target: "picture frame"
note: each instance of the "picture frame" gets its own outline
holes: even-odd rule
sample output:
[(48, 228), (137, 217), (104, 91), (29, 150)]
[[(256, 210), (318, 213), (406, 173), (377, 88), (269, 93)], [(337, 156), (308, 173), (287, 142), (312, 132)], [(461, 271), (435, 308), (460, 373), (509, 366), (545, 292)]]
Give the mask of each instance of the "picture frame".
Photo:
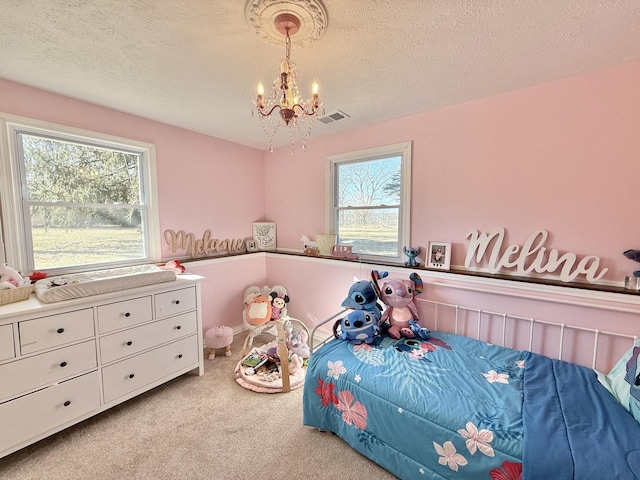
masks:
[(253, 222), (253, 237), (256, 241), (258, 250), (263, 251), (276, 250), (276, 222)]
[(245, 243), (246, 251), (250, 253), (257, 252), (258, 248), (257, 241), (252, 237), (250, 238), (245, 239)]
[(452, 243), (450, 242), (430, 241), (426, 258), (426, 267), (444, 270), (450, 270), (451, 252)]

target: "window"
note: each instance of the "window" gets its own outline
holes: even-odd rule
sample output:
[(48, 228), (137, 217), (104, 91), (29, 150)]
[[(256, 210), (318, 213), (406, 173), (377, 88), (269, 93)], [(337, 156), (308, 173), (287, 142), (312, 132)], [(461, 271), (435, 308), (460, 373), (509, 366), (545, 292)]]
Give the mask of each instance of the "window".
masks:
[(4, 116), (3, 130), (6, 134), (1, 150), (2, 222), (5, 262), (25, 273), (37, 270), (55, 274), (137, 264), (159, 260), (158, 214), (155, 205), (155, 159), (152, 145), (20, 118)]
[(409, 245), (409, 230), (411, 162), (411, 142), (393, 145), (328, 157), (327, 178), (328, 198), (326, 224), (328, 232), (337, 234), (338, 244), (353, 246), (352, 251), (362, 259), (385, 262), (403, 262), (403, 247)]

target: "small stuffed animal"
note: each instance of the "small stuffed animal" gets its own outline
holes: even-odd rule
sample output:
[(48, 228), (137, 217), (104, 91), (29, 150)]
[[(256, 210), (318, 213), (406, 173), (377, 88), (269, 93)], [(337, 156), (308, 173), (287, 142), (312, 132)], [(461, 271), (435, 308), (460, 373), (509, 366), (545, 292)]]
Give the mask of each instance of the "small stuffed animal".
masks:
[(347, 298), (346, 297), (340, 306), (356, 310), (365, 310), (377, 316), (376, 321), (379, 322), (382, 314), (382, 309), (379, 304), (377, 295), (371, 281), (361, 280), (356, 282), (350, 287)]
[(27, 285), (21, 274), (14, 269), (5, 264), (2, 265), (0, 265), (0, 279), (1, 289), (14, 288), (21, 286)]
[(290, 300), (288, 295), (280, 295), (276, 292), (272, 291), (269, 295), (271, 299), (271, 320), (279, 320), (282, 315), (286, 305)]
[(407, 248), (406, 246), (402, 248), (404, 253), (408, 258), (408, 260), (403, 264), (406, 266), (417, 267), (418, 265), (416, 258), (420, 253), (420, 247), (413, 247)]
[[(346, 316), (334, 322), (333, 331), (335, 338), (347, 340), (356, 345), (363, 343), (371, 344), (378, 335), (380, 330), (376, 316), (374, 313), (362, 310), (351, 310)], [(341, 333), (337, 332), (340, 327)]]
[(257, 295), (247, 301), (245, 308), (245, 316), (248, 323), (254, 326), (259, 326), (264, 324), (271, 320), (272, 313), (271, 298), (263, 295)]
[[(640, 262), (640, 250), (634, 249), (629, 249), (624, 252), (623, 253), (626, 257), (637, 262)], [(637, 270), (633, 272), (633, 276), (636, 277), (640, 277), (640, 270)]]
[(185, 272), (185, 266), (181, 264), (179, 260), (173, 260), (165, 264), (160, 266), (159, 268), (166, 270), (174, 270), (176, 274), (180, 274)]
[(287, 347), (290, 353), (295, 354), (302, 358), (309, 358), (310, 354), (310, 349), (307, 343), (308, 339), (308, 333), (304, 330), (298, 331), (300, 332), (294, 331), (290, 333), (287, 343)]
[(304, 364), (304, 360), (298, 355), (294, 353), (295, 354), (292, 354), (289, 360), (289, 374), (292, 375), (296, 374), (303, 366)]
[(414, 297), (423, 291), (423, 283), (418, 273), (412, 273), (408, 280), (388, 279), (379, 284), (379, 280), (386, 278), (389, 273), (373, 270), (371, 274), (374, 286), (380, 299), (387, 307), (382, 315), (381, 321), (388, 323), (388, 334), (396, 340), (402, 337), (411, 338), (417, 336), (425, 340), (429, 338), (430, 334), (429, 330), (418, 325), (419, 317)]

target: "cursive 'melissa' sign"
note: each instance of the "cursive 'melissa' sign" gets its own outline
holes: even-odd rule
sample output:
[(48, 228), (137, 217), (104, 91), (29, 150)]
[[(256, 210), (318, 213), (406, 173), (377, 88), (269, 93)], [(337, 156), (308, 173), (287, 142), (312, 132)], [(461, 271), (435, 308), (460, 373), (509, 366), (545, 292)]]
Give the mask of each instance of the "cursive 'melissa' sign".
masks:
[(593, 255), (585, 256), (578, 260), (576, 253), (567, 253), (561, 254), (554, 248), (549, 249), (544, 245), (548, 237), (548, 232), (544, 230), (537, 230), (530, 235), (522, 246), (512, 244), (504, 247), (505, 228), (499, 227), (489, 234), (476, 231), (471, 231), (466, 238), (470, 239), (465, 261), (465, 267), (469, 267), (474, 259), (478, 263), (486, 259), (490, 273), (496, 273), (502, 269), (514, 269), (519, 275), (525, 275), (532, 272), (541, 273), (553, 273), (559, 270), (560, 279), (564, 282), (571, 282), (579, 275), (584, 274), (587, 281), (593, 283), (602, 278), (608, 270), (607, 268), (600, 269), (600, 258)]
[(226, 239), (223, 240), (211, 238), (211, 231), (208, 229), (204, 231), (202, 238), (196, 238), (193, 233), (187, 233), (181, 229), (177, 232), (170, 229), (164, 230), (164, 237), (165, 241), (171, 248), (172, 254), (179, 250), (183, 250), (192, 257), (199, 255), (211, 255), (224, 252), (232, 253), (236, 253), (245, 251), (245, 243), (243, 239), (236, 239), (232, 240)]

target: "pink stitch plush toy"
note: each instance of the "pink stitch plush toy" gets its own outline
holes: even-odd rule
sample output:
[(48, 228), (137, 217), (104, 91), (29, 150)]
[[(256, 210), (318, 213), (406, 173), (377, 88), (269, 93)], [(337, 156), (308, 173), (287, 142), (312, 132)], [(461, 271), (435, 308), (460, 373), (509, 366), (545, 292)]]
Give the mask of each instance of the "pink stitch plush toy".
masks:
[(373, 270), (371, 274), (374, 287), (379, 298), (387, 307), (381, 316), (381, 322), (388, 325), (388, 334), (395, 339), (402, 337), (413, 338), (417, 336), (425, 340), (429, 338), (430, 334), (429, 330), (418, 325), (419, 316), (414, 297), (423, 291), (423, 283), (418, 273), (412, 273), (408, 280), (390, 279), (378, 282), (388, 276), (388, 272), (380, 272)]

